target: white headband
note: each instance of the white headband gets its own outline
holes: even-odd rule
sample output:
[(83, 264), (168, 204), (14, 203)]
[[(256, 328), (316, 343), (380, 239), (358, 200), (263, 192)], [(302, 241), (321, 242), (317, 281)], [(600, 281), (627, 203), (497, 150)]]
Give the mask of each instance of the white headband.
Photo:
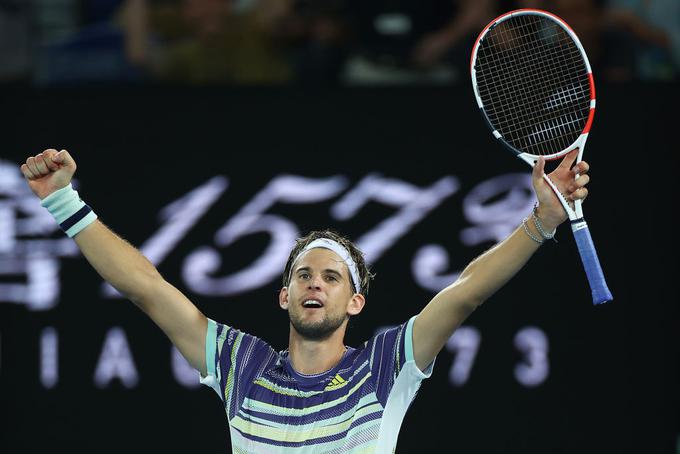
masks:
[[(320, 238), (311, 242), (297, 255), (292, 263), (294, 265), (303, 254), (314, 248), (323, 248), (328, 249), (334, 252), (344, 261), (348, 268), (353, 281), (352, 283), (354, 288), (355, 293), (360, 293), (359, 285), (360, 285), (359, 275), (357, 267), (348, 250), (344, 247), (335, 241), (327, 238)], [(291, 266), (291, 277), (294, 269)]]

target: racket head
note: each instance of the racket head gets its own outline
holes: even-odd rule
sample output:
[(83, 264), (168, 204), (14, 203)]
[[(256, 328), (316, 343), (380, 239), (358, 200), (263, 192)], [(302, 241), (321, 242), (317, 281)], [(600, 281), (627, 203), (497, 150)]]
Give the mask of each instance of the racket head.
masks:
[(584, 49), (574, 31), (560, 18), (548, 12), (534, 9), (521, 9), (508, 12), (491, 21), (482, 31), (476, 41), (471, 54), (470, 69), (474, 93), (483, 116), (496, 138), (508, 149), (529, 162), (534, 162), (541, 155), (547, 160), (558, 159), (577, 147), (583, 147), (593, 120), (595, 108), (595, 88), (591, 67)]

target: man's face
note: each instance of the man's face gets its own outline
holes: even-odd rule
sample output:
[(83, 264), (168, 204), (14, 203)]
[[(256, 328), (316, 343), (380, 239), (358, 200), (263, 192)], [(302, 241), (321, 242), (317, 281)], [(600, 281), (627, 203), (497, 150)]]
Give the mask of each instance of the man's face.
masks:
[[(350, 315), (360, 312), (363, 302), (363, 297), (354, 294), (347, 266), (335, 252), (322, 248), (315, 248), (307, 252), (294, 263), (288, 288), (282, 290), (280, 302), (281, 307), (288, 310), (289, 318), (294, 329), (304, 338), (315, 340), (325, 339), (343, 325)], [(361, 304), (358, 309), (356, 301), (359, 297)]]

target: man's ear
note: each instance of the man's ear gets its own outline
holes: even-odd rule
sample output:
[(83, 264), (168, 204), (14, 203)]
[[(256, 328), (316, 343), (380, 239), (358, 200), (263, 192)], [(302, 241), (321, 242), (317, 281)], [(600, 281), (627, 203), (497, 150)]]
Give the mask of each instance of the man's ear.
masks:
[(287, 287), (282, 287), (282, 288), (279, 293), (279, 303), (280, 307), (284, 310), (288, 310), (288, 291)]
[(347, 308), (347, 315), (353, 316), (359, 314), (362, 310), (366, 302), (365, 297), (361, 294), (357, 293), (353, 295)]

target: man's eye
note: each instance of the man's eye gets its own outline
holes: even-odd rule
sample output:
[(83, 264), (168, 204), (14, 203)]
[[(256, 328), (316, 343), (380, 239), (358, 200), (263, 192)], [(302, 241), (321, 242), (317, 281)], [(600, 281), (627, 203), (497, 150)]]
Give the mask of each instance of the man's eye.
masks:
[(326, 276), (327, 280), (336, 281), (337, 281), (337, 280), (336, 276), (332, 275), (328, 275)]
[(302, 273), (298, 276), (302, 279), (305, 280), (309, 278), (311, 276), (307, 273)]

